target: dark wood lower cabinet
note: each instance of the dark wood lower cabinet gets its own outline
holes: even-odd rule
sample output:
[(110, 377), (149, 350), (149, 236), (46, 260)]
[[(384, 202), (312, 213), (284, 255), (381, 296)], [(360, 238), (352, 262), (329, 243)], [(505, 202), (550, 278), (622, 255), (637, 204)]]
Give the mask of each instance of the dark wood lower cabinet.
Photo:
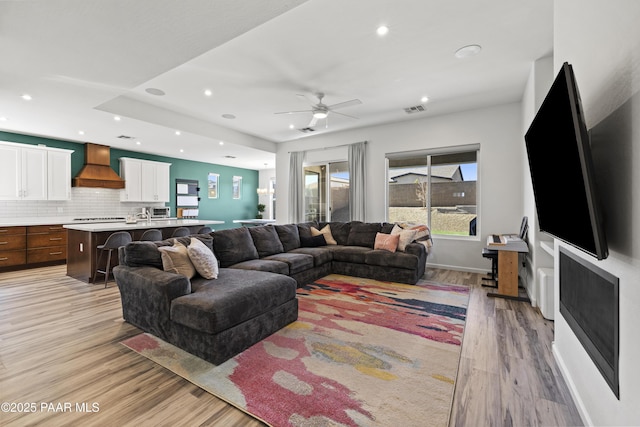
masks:
[(0, 228), (0, 271), (6, 271), (30, 268), (58, 264), (62, 264), (66, 261), (67, 249), (67, 232), (62, 225), (40, 225), (36, 226), (20, 226)]

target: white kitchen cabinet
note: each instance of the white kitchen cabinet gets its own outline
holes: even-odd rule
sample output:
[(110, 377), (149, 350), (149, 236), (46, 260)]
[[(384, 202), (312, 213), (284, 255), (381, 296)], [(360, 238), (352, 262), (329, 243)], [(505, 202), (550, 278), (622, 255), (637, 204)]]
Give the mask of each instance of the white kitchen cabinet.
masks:
[[(0, 179), (3, 184), (0, 190), (0, 200), (61, 200), (68, 199), (70, 193), (68, 189), (71, 180), (70, 159), (71, 150), (54, 149), (47, 147), (13, 143), (0, 141)], [(51, 166), (48, 159), (50, 155), (56, 166)], [(65, 191), (60, 190), (64, 184)], [(51, 178), (53, 182), (49, 182)]]
[(169, 175), (171, 164), (167, 163), (128, 158), (120, 158), (120, 175), (125, 181), (125, 188), (121, 195), (121, 201), (142, 202), (169, 202), (169, 197), (170, 180)]
[(47, 200), (69, 200), (71, 193), (71, 152), (68, 151), (50, 150), (47, 153)]

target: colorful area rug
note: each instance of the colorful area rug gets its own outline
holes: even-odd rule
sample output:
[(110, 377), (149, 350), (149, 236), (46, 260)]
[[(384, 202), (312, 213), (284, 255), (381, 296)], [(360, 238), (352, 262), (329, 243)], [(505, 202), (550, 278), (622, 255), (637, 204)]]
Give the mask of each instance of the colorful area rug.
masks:
[(218, 397), (272, 426), (446, 426), (448, 422), (461, 349), (469, 292), (468, 287), (423, 281), (414, 286), (339, 275), (330, 275), (298, 290), (299, 316), (298, 320), (221, 365), (215, 366), (148, 334), (142, 334), (124, 341), (124, 345), (170, 370)]

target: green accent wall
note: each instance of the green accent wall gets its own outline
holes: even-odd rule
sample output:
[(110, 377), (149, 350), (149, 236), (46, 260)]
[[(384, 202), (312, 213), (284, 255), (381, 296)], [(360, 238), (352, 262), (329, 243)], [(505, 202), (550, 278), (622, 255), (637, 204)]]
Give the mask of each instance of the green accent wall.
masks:
[[(224, 220), (225, 224), (213, 226), (217, 229), (234, 228), (238, 226), (232, 220), (254, 218), (257, 212), (258, 196), (256, 190), (259, 185), (259, 172), (256, 170), (240, 168), (187, 160), (119, 149), (112, 147), (110, 151), (112, 168), (119, 174), (119, 157), (126, 157), (171, 163), (170, 172), (170, 204), (172, 215), (176, 214), (176, 190), (175, 179), (199, 180), (200, 192), (199, 218), (206, 219)], [(71, 156), (71, 173), (72, 177), (76, 176), (84, 164), (84, 144), (67, 141), (0, 131), (0, 140), (34, 145), (43, 144), (50, 147), (74, 150)], [(218, 190), (219, 194), (217, 199), (208, 199), (207, 194), (207, 180), (209, 172), (219, 174)], [(241, 199), (232, 199), (232, 176), (242, 176)]]

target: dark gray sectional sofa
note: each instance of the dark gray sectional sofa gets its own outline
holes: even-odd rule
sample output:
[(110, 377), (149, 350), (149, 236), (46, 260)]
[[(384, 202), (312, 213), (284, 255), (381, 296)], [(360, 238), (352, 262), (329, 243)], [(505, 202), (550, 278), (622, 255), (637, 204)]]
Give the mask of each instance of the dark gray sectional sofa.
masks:
[[(124, 320), (214, 364), (218, 365), (297, 319), (298, 306), (296, 288), (331, 273), (341, 274), (414, 284), (424, 274), (427, 255), (425, 246), (419, 243), (410, 243), (404, 252), (392, 252), (373, 249), (376, 233), (390, 233), (393, 224), (351, 222), (347, 223), (329, 223), (336, 245), (316, 246), (319, 238), (311, 236), (311, 226), (321, 230), (327, 223), (309, 223), (228, 229), (195, 236), (214, 252), (220, 267), (217, 279), (206, 279), (197, 275), (190, 279), (182, 275), (164, 271), (159, 247), (173, 244), (173, 239), (156, 242), (133, 242), (119, 249), (119, 264), (113, 271), (121, 296)], [(190, 242), (190, 237), (177, 239), (187, 247)]]

